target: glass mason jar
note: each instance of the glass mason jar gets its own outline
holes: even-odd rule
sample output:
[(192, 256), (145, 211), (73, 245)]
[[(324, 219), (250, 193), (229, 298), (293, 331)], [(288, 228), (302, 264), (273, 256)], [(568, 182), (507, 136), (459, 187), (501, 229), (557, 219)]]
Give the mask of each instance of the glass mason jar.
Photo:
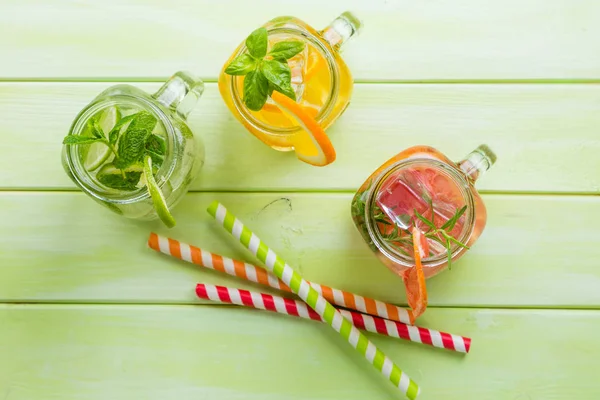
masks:
[[(292, 86), (296, 93), (297, 102), (310, 111), (322, 128), (327, 129), (344, 111), (349, 103), (353, 87), (353, 80), (349, 69), (339, 54), (342, 45), (359, 31), (361, 24), (359, 20), (349, 12), (345, 12), (324, 29), (319, 32), (298, 18), (288, 16), (275, 18), (262, 26), (268, 31), (269, 47), (280, 41), (297, 40), (305, 43), (305, 48), (301, 53), (288, 60), (292, 73)], [(219, 89), (226, 104), (235, 117), (257, 138), (274, 149), (281, 151), (294, 151), (293, 136), (302, 130), (297, 122), (290, 119), (269, 99), (261, 111), (253, 111), (247, 108), (242, 99), (244, 76), (232, 76), (225, 73), (226, 67), (237, 57), (249, 51), (243, 41), (223, 66), (219, 79)]]
[[(457, 163), (453, 162), (436, 149), (425, 146), (415, 146), (401, 152), (382, 165), (367, 179), (354, 196), (351, 207), (353, 220), (363, 238), (382, 263), (402, 278), (409, 291), (408, 277), (415, 264), (410, 230), (415, 225), (423, 232), (430, 232), (426, 237), (430, 252), (422, 261), (425, 278), (430, 278), (447, 267), (449, 259), (455, 261), (465, 254), (467, 247), (461, 246), (457, 242), (469, 247), (479, 238), (486, 224), (487, 215), (484, 203), (474, 186), (477, 179), (494, 164), (497, 156), (485, 145), (481, 145), (463, 160)], [(418, 216), (417, 212), (425, 219), (433, 223), (435, 230)], [(452, 237), (454, 241), (437, 230), (444, 227), (447, 235)], [(451, 221), (454, 216), (458, 216), (455, 222)]]
[[(204, 149), (202, 141), (192, 133), (186, 122), (187, 116), (203, 93), (204, 86), (202, 81), (185, 72), (176, 72), (155, 94), (150, 94), (134, 86), (123, 84), (113, 86), (103, 91), (77, 115), (70, 129), (69, 135), (90, 136), (90, 127), (95, 126), (106, 135), (119, 123), (142, 113), (156, 123), (152, 130), (152, 137), (156, 139), (160, 154), (152, 157), (154, 164), (159, 166), (155, 171), (155, 180), (163, 195), (169, 208), (174, 207), (187, 191), (190, 184), (197, 175), (204, 162)], [(139, 165), (132, 165), (121, 171), (111, 166), (116, 156), (104, 142), (85, 145), (63, 145), (62, 162), (66, 172), (76, 185), (92, 198), (116, 213), (132, 219), (151, 220), (158, 217), (141, 172), (143, 168)], [(118, 185), (112, 184), (113, 171), (120, 180)], [(120, 174), (132, 181), (120, 179)], [(126, 122), (122, 129), (129, 129)], [(113, 149), (120, 145), (115, 141)]]

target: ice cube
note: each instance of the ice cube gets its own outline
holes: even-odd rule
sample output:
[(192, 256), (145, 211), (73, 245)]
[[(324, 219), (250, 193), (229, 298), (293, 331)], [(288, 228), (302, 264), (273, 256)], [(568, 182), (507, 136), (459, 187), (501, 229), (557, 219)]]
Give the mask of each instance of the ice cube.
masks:
[(422, 214), (427, 208), (427, 204), (402, 178), (402, 174), (400, 173), (388, 179), (381, 187), (377, 200), (378, 205), (391, 220), (402, 229), (408, 229), (411, 224), (411, 218), (413, 217), (415, 208)]
[(288, 60), (288, 64), (291, 70), (291, 85), (295, 92), (297, 102), (300, 102), (304, 93), (305, 86), (304, 77), (306, 70), (307, 66), (306, 59), (307, 61), (308, 51), (307, 46), (305, 46), (304, 50), (292, 58)]
[[(288, 60), (288, 64), (290, 68), (291, 72), (291, 85), (296, 95), (296, 100), (299, 104), (301, 102), (305, 87), (304, 78), (306, 71), (307, 66), (306, 59), (308, 52), (307, 48), (305, 46), (304, 50), (292, 58)], [(275, 104), (270, 97), (266, 100), (268, 104), (275, 105)], [(284, 38), (281, 40), (292, 40), (295, 38)], [(275, 41), (269, 44), (271, 46), (275, 43)]]

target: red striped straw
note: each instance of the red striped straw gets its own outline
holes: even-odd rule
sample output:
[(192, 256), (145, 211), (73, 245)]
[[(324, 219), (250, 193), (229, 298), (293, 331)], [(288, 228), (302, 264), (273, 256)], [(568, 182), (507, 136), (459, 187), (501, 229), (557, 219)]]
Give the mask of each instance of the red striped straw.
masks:
[[(282, 282), (274, 275), (261, 267), (215, 254), (202, 249), (155, 233), (151, 233), (148, 242), (148, 246), (157, 251), (197, 265), (222, 272), (226, 274), (288, 292), (292, 292), (290, 288)], [(310, 282), (311, 286), (328, 301), (338, 306), (356, 310), (362, 313), (413, 325), (414, 319), (411, 311), (394, 305), (316, 283)]]
[[(359, 329), (387, 336), (404, 339), (412, 342), (426, 344), (434, 347), (441, 348), (463, 353), (468, 353), (470, 349), (471, 339), (469, 338), (429, 329), (371, 316), (348, 310), (337, 309), (343, 316)], [(321, 317), (304, 302), (263, 293), (221, 286), (206, 284), (196, 284), (196, 294), (200, 298), (217, 302), (245, 306), (318, 321), (322, 321)]]

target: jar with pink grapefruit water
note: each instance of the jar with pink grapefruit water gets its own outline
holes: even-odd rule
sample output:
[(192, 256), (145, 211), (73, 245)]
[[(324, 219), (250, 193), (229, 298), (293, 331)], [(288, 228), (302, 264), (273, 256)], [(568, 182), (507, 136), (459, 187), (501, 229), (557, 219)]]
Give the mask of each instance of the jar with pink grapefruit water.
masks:
[(465, 254), (481, 235), (486, 223), (487, 215), (484, 203), (474, 186), (478, 178), (494, 164), (496, 157), (487, 145), (481, 145), (460, 162), (456, 163), (434, 148), (425, 146), (415, 146), (401, 152), (382, 165), (367, 179), (354, 196), (351, 207), (354, 223), (366, 242), (382, 263), (404, 279), (408, 301), (416, 317), (424, 312), (427, 302), (425, 280), (439, 273)]

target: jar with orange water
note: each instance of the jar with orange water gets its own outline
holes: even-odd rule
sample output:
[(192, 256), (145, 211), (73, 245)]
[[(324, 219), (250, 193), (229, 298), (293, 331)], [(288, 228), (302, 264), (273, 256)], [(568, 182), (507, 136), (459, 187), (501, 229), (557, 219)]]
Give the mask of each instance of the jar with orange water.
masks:
[(253, 32), (234, 52), (224, 66), (219, 78), (219, 89), (226, 104), (237, 119), (254, 135), (264, 143), (279, 151), (295, 151), (300, 160), (319, 166), (327, 165), (335, 160), (335, 151), (325, 131), (348, 107), (352, 92), (353, 82), (350, 70), (339, 54), (342, 45), (359, 31), (361, 23), (352, 13), (344, 12), (325, 29), (318, 31), (296, 17), (277, 17)]

